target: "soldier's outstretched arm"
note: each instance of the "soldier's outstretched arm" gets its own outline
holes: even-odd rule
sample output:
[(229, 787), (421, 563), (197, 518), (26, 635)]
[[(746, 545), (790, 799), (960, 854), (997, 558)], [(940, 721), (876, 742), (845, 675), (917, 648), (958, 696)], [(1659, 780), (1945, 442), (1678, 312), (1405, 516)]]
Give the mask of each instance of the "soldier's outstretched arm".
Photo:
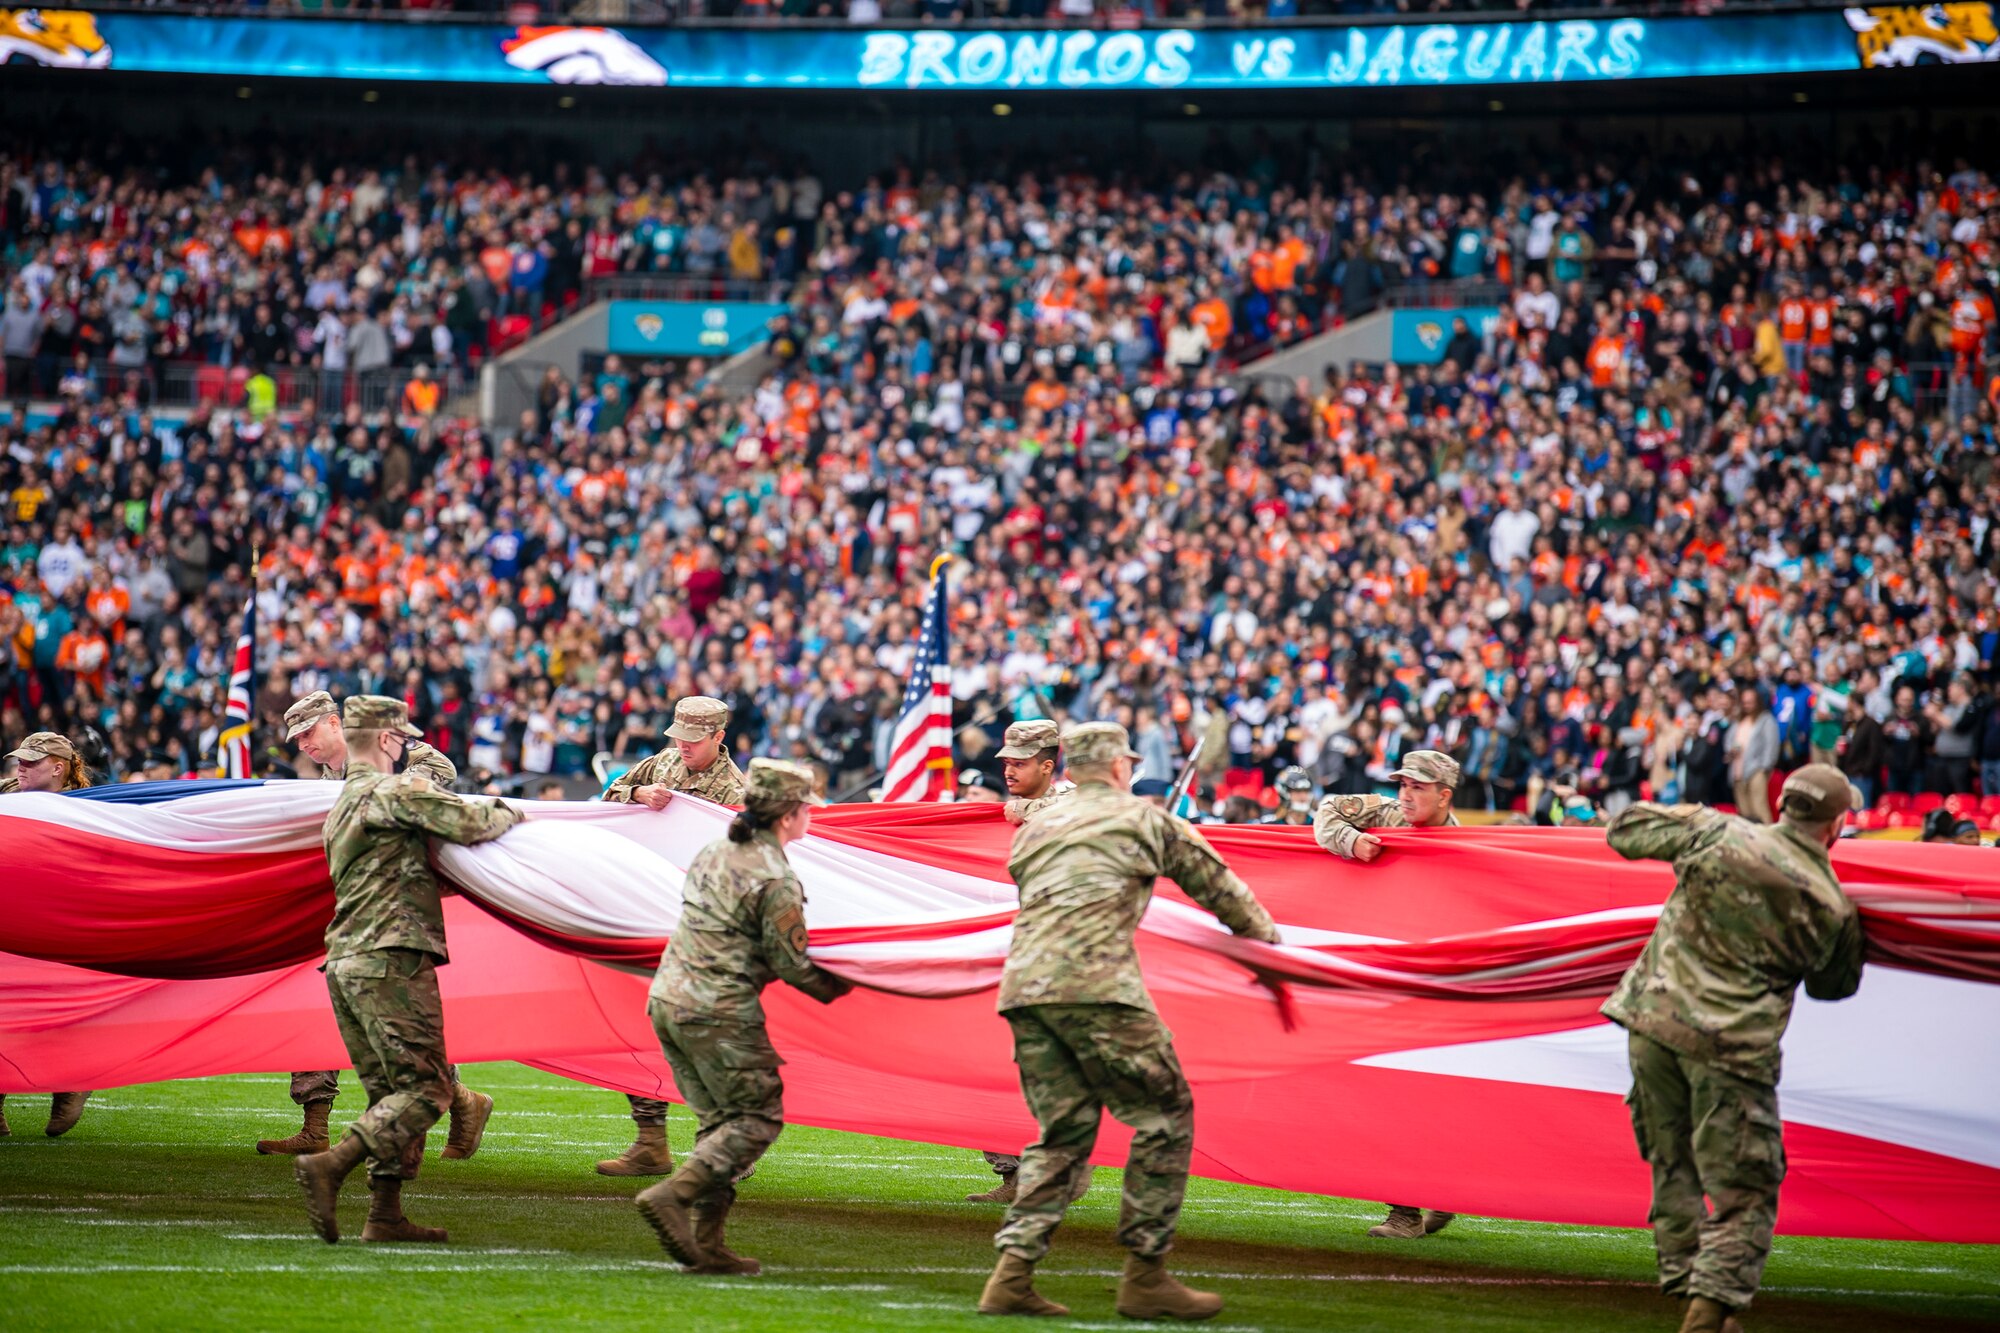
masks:
[(1242, 879), (1231, 870), (1205, 838), (1190, 825), (1176, 816), (1162, 815), (1168, 824), (1164, 861), (1165, 874), (1236, 934), (1271, 943), (1280, 943), (1280, 935), (1271, 917)]
[(1375, 827), (1387, 802), (1378, 796), (1326, 796), (1316, 809), (1313, 824), (1315, 840), (1325, 849), (1348, 860), (1373, 859), (1356, 852), (1368, 829)]
[(1859, 915), (1855, 913), (1848, 916), (1830, 940), (1825, 954), (1804, 980), (1807, 993), (1811, 998), (1824, 1001), (1836, 1001), (1850, 997), (1858, 991), (1862, 974), (1865, 937)]
[(437, 788), (424, 778), (407, 774), (388, 781), (376, 794), (377, 803), (369, 819), (387, 826), (416, 829), (441, 840), (466, 846), (495, 839), (525, 818), (518, 810), (497, 801), (473, 800)]
[(630, 803), (634, 800), (634, 793), (637, 788), (650, 782), (654, 766), (654, 756), (642, 760), (617, 778), (600, 798), (605, 802)]
[(1627, 860), (1646, 859), (1673, 861), (1693, 848), (1702, 834), (1724, 816), (1703, 806), (1687, 804), (1670, 806), (1641, 802), (1627, 807), (1612, 819), (1607, 827), (1607, 839), (1611, 848)]
[(851, 991), (851, 984), (820, 968), (807, 957), (808, 934), (804, 916), (804, 900), (796, 881), (789, 878), (770, 880), (763, 889), (760, 906), (762, 947), (765, 958), (781, 979), (822, 1003), (828, 1003)]

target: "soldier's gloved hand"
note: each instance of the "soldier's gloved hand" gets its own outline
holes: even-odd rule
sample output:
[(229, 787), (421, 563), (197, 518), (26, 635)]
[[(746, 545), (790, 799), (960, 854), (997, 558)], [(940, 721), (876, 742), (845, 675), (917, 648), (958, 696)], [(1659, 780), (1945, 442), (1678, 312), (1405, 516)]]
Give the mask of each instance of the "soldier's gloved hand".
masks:
[(672, 793), (664, 784), (650, 784), (634, 789), (633, 800), (656, 812), (664, 810), (671, 801)]
[(1364, 862), (1372, 862), (1380, 856), (1384, 846), (1382, 840), (1374, 834), (1365, 832), (1358, 835), (1353, 844), (1352, 850), (1355, 859)]

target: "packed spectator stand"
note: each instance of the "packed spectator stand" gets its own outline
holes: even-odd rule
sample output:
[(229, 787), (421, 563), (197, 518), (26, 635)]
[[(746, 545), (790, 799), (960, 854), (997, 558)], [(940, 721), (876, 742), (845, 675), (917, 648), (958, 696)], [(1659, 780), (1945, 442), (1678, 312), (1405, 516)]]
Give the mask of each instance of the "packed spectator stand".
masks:
[[(1148, 775), (1170, 777), (1203, 735), (1204, 792), (1258, 796), (1293, 762), (1328, 792), (1374, 790), (1406, 748), (1446, 748), (1465, 764), (1464, 807), (1512, 810), (1538, 785), (1575, 784), (1612, 806), (1640, 795), (1755, 807), (1787, 768), (1831, 755), (1881, 801), (1867, 821), (1896, 826), (1949, 799), (1987, 823), (2000, 816), (2000, 709), (1994, 709), (1995, 230), (2000, 200), (1987, 166), (1855, 140), (1841, 158), (1736, 145), (1649, 159), (1610, 150), (1424, 179), (1245, 133), (1184, 166), (1106, 175), (1047, 161), (984, 181), (946, 169), (895, 168), (847, 190), (780, 159), (507, 170), (266, 152), (216, 156), (199, 169), (13, 154), (0, 167), (6, 397), (54, 402), (4, 427), (0, 732), (88, 731), (113, 777), (210, 765), (252, 549), (259, 550), (259, 761), (288, 700), (311, 689), (403, 695), (429, 738), (468, 771), (584, 774), (593, 755), (654, 749), (673, 699), (698, 691), (730, 702), (736, 750), (818, 762), (836, 790), (877, 768), (911, 653), (929, 557), (951, 550), (961, 762), (978, 763), (1017, 714), (1116, 718), (1131, 727)], [(776, 284), (793, 308), (769, 340), (779, 369), (746, 391), (724, 390), (701, 362), (550, 367), (535, 408), (512, 429), (478, 430), (453, 395), (480, 357), (627, 274), (720, 295), (729, 283)], [(1235, 373), (1263, 350), (1337, 326), (1412, 285), (1505, 294), (1494, 331), (1459, 330), (1437, 366), (1331, 367), (1323, 379), (1275, 387)]]

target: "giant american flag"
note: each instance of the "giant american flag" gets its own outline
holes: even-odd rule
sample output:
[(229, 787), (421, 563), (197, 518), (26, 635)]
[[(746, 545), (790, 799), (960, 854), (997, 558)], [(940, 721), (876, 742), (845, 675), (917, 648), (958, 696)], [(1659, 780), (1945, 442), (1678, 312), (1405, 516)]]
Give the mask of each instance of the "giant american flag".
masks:
[(889, 802), (936, 800), (952, 788), (952, 705), (949, 664), (945, 561), (941, 556), (932, 566), (933, 581), (924, 612), (918, 648), (892, 738), (890, 758), (882, 789), (882, 800)]
[(223, 729), (218, 739), (218, 776), (222, 778), (251, 778), (251, 743), (254, 682), (255, 592), (246, 601), (242, 631), (236, 643), (229, 679)]

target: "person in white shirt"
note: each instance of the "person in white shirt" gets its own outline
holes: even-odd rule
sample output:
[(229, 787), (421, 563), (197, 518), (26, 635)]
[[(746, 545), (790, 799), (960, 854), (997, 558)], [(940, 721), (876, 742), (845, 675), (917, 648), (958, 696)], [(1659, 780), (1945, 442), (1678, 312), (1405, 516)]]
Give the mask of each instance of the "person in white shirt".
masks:
[(1531, 554), (1533, 542), (1541, 529), (1541, 521), (1534, 513), (1521, 506), (1518, 496), (1509, 494), (1505, 510), (1493, 519), (1489, 534), (1489, 553), (1495, 570), (1506, 570), (1514, 559), (1527, 560)]

